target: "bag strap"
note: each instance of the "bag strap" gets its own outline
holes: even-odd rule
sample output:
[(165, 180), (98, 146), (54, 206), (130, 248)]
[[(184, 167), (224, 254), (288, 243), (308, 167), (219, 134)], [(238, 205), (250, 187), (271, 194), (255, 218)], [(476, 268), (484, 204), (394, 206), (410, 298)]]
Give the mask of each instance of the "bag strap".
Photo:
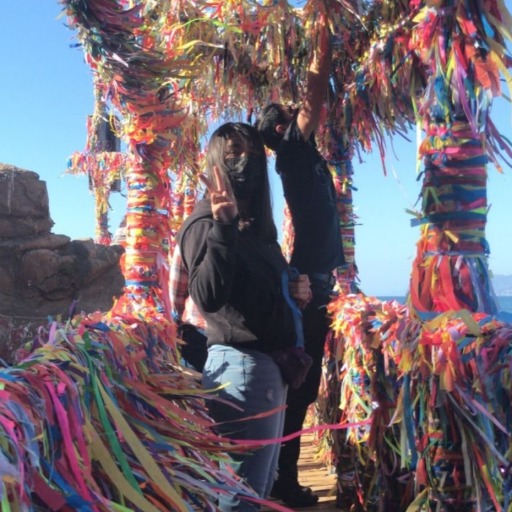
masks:
[(289, 293), (289, 281), (297, 279), (299, 277), (299, 273), (297, 269), (291, 266), (289, 269), (285, 269), (282, 274), (282, 289), (284, 297), (290, 308), (293, 316), (295, 332), (296, 332), (296, 340), (295, 347), (304, 348), (304, 339), (302, 318), (302, 314), (296, 302), (291, 297)]

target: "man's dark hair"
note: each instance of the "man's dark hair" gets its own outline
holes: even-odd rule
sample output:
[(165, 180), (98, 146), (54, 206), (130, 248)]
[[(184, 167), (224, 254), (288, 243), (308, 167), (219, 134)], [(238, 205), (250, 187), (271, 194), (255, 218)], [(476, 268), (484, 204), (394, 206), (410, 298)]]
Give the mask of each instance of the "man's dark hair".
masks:
[(256, 120), (255, 125), (265, 145), (272, 150), (276, 151), (282, 139), (282, 135), (276, 131), (276, 126), (280, 124), (285, 124), (287, 121), (283, 112), (283, 105), (276, 103), (271, 103), (262, 109), (259, 113)]

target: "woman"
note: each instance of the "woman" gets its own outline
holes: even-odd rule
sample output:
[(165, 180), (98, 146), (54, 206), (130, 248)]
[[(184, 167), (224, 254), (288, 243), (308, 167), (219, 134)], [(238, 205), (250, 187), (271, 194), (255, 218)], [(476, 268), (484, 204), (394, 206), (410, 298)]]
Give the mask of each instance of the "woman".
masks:
[[(212, 134), (207, 151), (207, 176), (204, 180), (208, 191), (207, 197), (198, 203), (193, 213), (184, 223), (178, 235), (180, 250), (189, 273), (189, 292), (207, 322), (208, 356), (203, 372), (203, 385), (208, 389), (224, 386), (219, 392), (220, 397), (228, 401), (211, 401), (210, 412), (222, 435), (235, 439), (273, 439), (281, 437), (287, 388), (271, 353), (294, 345), (296, 337), (292, 310), (283, 293), (282, 277), (289, 271), (277, 241), (277, 231), (273, 221), (265, 149), (256, 129), (246, 123), (225, 123)], [(250, 453), (233, 455), (233, 469), (263, 498), (268, 497), (275, 475), (280, 443), (271, 443)], [(257, 506), (234, 496), (220, 496), (219, 507), (222, 511), (258, 510)], [(299, 280), (299, 288), (292, 294), (299, 300), (307, 299), (309, 292), (307, 277)], [(279, 410), (260, 419), (252, 417), (277, 409)]]

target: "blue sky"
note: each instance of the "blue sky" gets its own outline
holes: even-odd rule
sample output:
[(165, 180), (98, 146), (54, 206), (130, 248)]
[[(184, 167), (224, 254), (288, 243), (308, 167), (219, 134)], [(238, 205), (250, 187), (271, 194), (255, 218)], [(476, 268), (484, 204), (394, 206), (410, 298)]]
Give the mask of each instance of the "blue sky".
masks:
[[(85, 120), (93, 109), (92, 76), (80, 49), (70, 47), (75, 43), (74, 32), (65, 26), (65, 17), (58, 18), (62, 9), (56, 0), (26, 0), (22, 2), (0, 2), (0, 15), (3, 22), (0, 37), (1, 74), (0, 87), (0, 162), (36, 172), (47, 184), (50, 201), (50, 214), (55, 223), (53, 233), (67, 235), (73, 239), (94, 237), (94, 200), (88, 190), (87, 177), (66, 174), (66, 159), (74, 152), (84, 149), (86, 139)], [(356, 255), (362, 290), (371, 295), (405, 295), (419, 235), (418, 228), (412, 228), (405, 210), (415, 208), (421, 185), (416, 179), (415, 133), (410, 133), (411, 143), (396, 138), (389, 147), (387, 160), (388, 176), (384, 175), (378, 154), (363, 155), (364, 163), (355, 162), (354, 201), (360, 224), (356, 230)], [(493, 166), (489, 166), (488, 201), (491, 205), (486, 232), (491, 251), (488, 267), (496, 274), (512, 274), (511, 244), (512, 210), (512, 169), (506, 167), (501, 175)], [(512, 115), (509, 102), (501, 99), (494, 102), (493, 116), (501, 131), (510, 138), (512, 132)], [(116, 227), (125, 211), (125, 200), (119, 193), (111, 197), (111, 226)], [(276, 185), (275, 211), (278, 215), (282, 209), (281, 192)], [(508, 8), (512, 9), (512, 0), (505, 0)]]

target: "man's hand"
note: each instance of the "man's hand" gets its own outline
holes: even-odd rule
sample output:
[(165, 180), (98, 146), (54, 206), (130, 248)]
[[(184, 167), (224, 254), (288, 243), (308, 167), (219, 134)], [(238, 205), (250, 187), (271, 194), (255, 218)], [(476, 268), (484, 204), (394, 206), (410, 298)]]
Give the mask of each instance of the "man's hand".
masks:
[[(322, 106), (327, 96), (329, 79), (332, 61), (332, 52), (330, 44), (330, 36), (328, 20), (325, 10), (321, 10), (316, 19), (316, 23), (313, 34), (314, 40), (314, 45), (310, 56), (311, 60), (308, 69), (305, 95), (298, 113), (297, 122), (298, 127), (305, 141), (310, 139), (311, 134), (316, 131), (320, 122)], [(320, 1), (319, 5), (323, 5)]]
[(330, 38), (328, 21), (326, 13), (321, 9), (317, 18), (317, 23), (316, 44), (313, 50), (313, 60), (311, 66), (313, 70), (315, 66), (319, 66), (316, 71), (320, 72), (326, 55), (327, 57), (331, 51), (330, 44)]
[(311, 300), (312, 295), (309, 278), (307, 274), (301, 274), (298, 278), (292, 281), (289, 281), (289, 293), (291, 297), (295, 300), (300, 309), (304, 309)]
[(231, 192), (228, 191), (223, 181), (218, 167), (214, 167), (213, 172), (214, 170), (215, 185), (211, 183), (207, 177), (203, 175), (199, 176), (208, 190), (211, 203), (213, 218), (217, 221), (223, 223), (229, 223), (233, 221), (238, 214), (238, 210), (235, 199)]

